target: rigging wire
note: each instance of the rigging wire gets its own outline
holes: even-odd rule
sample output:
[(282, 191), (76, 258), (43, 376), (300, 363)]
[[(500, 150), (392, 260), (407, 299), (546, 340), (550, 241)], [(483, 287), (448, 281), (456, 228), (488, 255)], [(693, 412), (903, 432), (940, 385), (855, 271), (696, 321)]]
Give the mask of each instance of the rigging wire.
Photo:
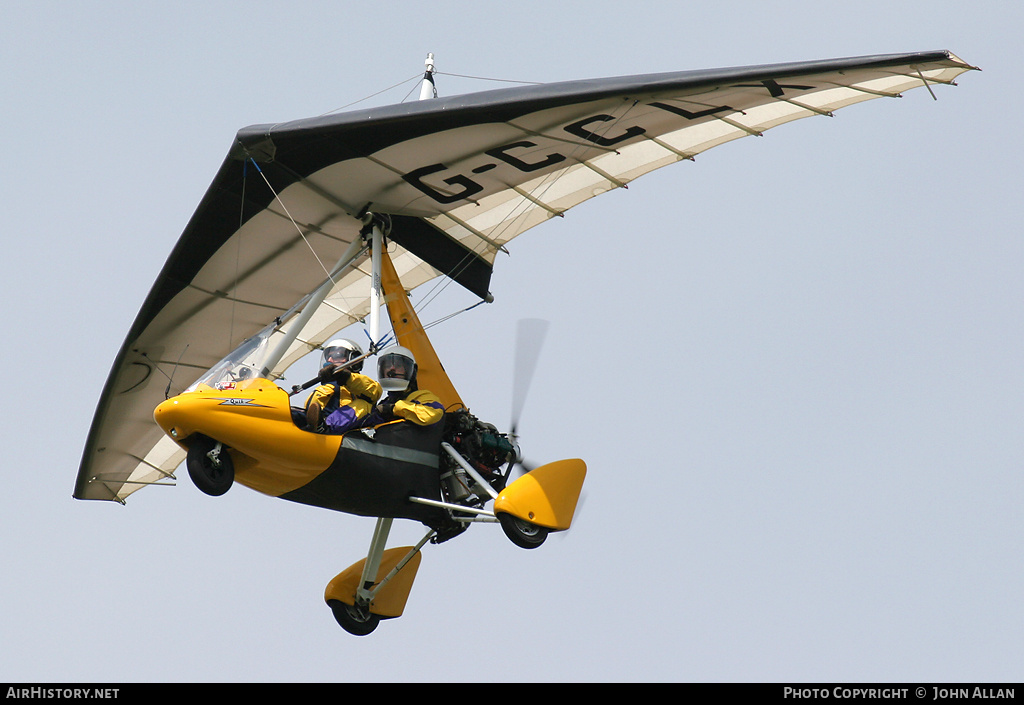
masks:
[(467, 312), (485, 303), (485, 300), (481, 300), (476, 303), (457, 311), (455, 311), (430, 323), (422, 325), (422, 329), (426, 330), (436, 325), (438, 325), (466, 312)]
[[(450, 269), (420, 300), (420, 305), (414, 308), (421, 310), (434, 301), (454, 280), (454, 276), (469, 266), (475, 253), (469, 252)], [(254, 160), (250, 158), (253, 164), (295, 228), (333, 284), (333, 278), (278, 194), (273, 188), (266, 175)], [(412, 81), (420, 79), (421, 75), (417, 74), (365, 97), (324, 113), (320, 117), (340, 111), (370, 99)], [(494, 78), (435, 71), (434, 74), (468, 79), (528, 85), (541, 85), (541, 82)], [(486, 302), (482, 300), (463, 309), (448, 314), (428, 324), (422, 326), (424, 330), (449, 320)], [(544, 193), (554, 185), (568, 170), (563, 169), (553, 173), (550, 181), (539, 183), (540, 193)], [(502, 231), (507, 230), (523, 213), (514, 209), (504, 220), (504, 226), (498, 224)], [(605, 132), (626, 115), (621, 115), (618, 119), (604, 126)], [(404, 103), (417, 87), (415, 83), (402, 101)], [(523, 206), (528, 208), (530, 200), (523, 196), (522, 201)], [(378, 345), (383, 345), (391, 335), (383, 337)], [(582, 149), (587, 145), (578, 145), (577, 149)]]
[[(415, 307), (418, 311), (424, 309), (444, 291), (455, 279), (455, 277), (467, 268), (471, 264), (474, 253), (468, 251), (467, 254), (447, 272), (443, 272), (441, 277), (433, 283), (431, 287), (420, 299), (420, 304)], [(481, 303), (485, 303), (486, 299), (481, 301), (468, 308), (472, 308)], [(440, 320), (447, 320), (450, 316)]]
[[(536, 188), (530, 193), (531, 197), (543, 202), (543, 196), (563, 177), (568, 173), (572, 166), (571, 164), (564, 168), (553, 172), (538, 184)], [(606, 134), (623, 120), (633, 109), (639, 101), (634, 100), (623, 113), (604, 124), (600, 134)], [(590, 168), (586, 159), (580, 159), (576, 156), (590, 145), (579, 143), (574, 149), (570, 151), (567, 157), (584, 168)], [(503, 232), (512, 226), (515, 220), (528, 212), (523, 210), (512, 217), (512, 213), (505, 219)], [(528, 210), (531, 201), (524, 196), (519, 204)]]
[[(418, 87), (417, 84), (413, 84), (413, 85), (402, 100), (401, 103), (405, 103), (410, 97), (416, 89)], [(436, 87), (434, 90), (434, 97), (437, 97)]]
[(275, 200), (279, 203), (284, 212), (291, 222), (325, 273), (332, 284), (336, 284), (331, 273), (317, 254), (305, 234), (299, 226), (283, 202), (279, 195), (270, 183), (267, 177), (255, 161), (250, 156), (249, 160), (255, 167), (274, 196)]
[[(344, 110), (401, 86), (409, 82), (422, 79), (422, 74), (417, 74), (413, 76), (354, 101), (323, 113), (317, 117), (322, 117), (336, 113)], [(510, 83), (525, 85), (541, 85), (541, 82), (527, 81), (474, 76), (444, 72), (434, 71), (435, 75), (441, 75), (476, 80)], [(418, 85), (414, 84), (412, 88), (400, 102), (403, 103), (408, 100)]]
[[(431, 290), (427, 292), (421, 300), (420, 309), (424, 308), (441, 294), (451, 282), (453, 273), (458, 273), (464, 270), (471, 262), (472, 253), (466, 253), (468, 254), (449, 271), (443, 279), (443, 281), (435, 283)], [(471, 75), (437, 71), (435, 70), (433, 74), (467, 79), (518, 84), (523, 85), (541, 85), (541, 82), (476, 76)], [(363, 98), (322, 114), (321, 117), (327, 115), (340, 111), (398, 87), (404, 84), (422, 78), (419, 74), (413, 76), (367, 96)], [(403, 103), (408, 100), (417, 87), (415, 83), (401, 102)], [(506, 217), (509, 227), (518, 215), (510, 219)], [(558, 180), (556, 179), (548, 184), (544, 189), (545, 191)], [(280, 198), (274, 192), (275, 198), (280, 202)], [(291, 216), (285, 207), (286, 213), (290, 219)], [(299, 230), (300, 233), (305, 241), (305, 235)], [(524, 204), (529, 202), (528, 199), (523, 199)], [(266, 182), (266, 176), (260, 172)], [(317, 258), (323, 268), (323, 263)], [(607, 130), (612, 126), (605, 126)], [(447, 320), (449, 316), (440, 320)], [(435, 98), (437, 96), (435, 87)], [(283, 209), (285, 205), (281, 202)], [(293, 224), (296, 222), (292, 220)]]
[[(456, 275), (470, 265), (474, 253), (469, 252), (458, 262), (425, 293), (416, 309), (422, 310), (440, 296), (451, 283)], [(527, 213), (532, 201), (524, 195), (521, 199), (521, 207), (514, 208), (492, 232), (503, 233), (514, 226), (515, 221)], [(253, 163), (283, 209), (330, 279), (330, 273), (318, 256), (263, 172), (253, 159)], [(564, 176), (569, 172), (569, 166), (554, 172), (540, 182), (530, 195), (538, 200)], [(541, 85), (537, 82), (512, 80), (435, 71), (434, 74), (468, 79), (520, 84)], [(406, 83), (421, 78), (419, 74), (322, 115), (327, 115), (359, 103), (393, 89)], [(602, 133), (607, 133), (627, 115), (638, 102), (634, 101), (627, 109), (614, 120), (603, 125)], [(443, 317), (430, 324), (423, 326), (424, 329), (436, 325), (473, 308), (486, 301), (482, 300), (476, 304)], [(571, 157), (589, 145), (579, 143), (569, 156)], [(403, 104), (416, 88), (415, 83), (403, 100)], [(585, 164), (585, 160), (577, 160), (577, 164)]]
[[(276, 190), (274, 189), (266, 175), (256, 162), (251, 157), (246, 161), (251, 161), (275, 198), (311, 253), (324, 271), (327, 279), (331, 282), (332, 286), (337, 286), (337, 282), (332, 273), (325, 265), (302, 230), (299, 226)], [(311, 350), (321, 347), (317, 345), (310, 345), (308, 341), (303, 341), (303, 343)], [(277, 324), (280, 325), (280, 317)]]
[[(238, 293), (238, 289), (240, 265), (241, 243), (241, 237), (237, 237), (233, 291), (231, 314), (229, 326), (229, 335), (228, 346), (230, 350), (234, 348), (233, 326), (234, 327)], [(244, 223), (244, 217), (247, 181), (248, 169), (248, 161), (244, 159), (242, 163), (243, 169), (238, 231), (240, 234)]]
[(416, 74), (410, 78), (405, 79), (393, 85), (378, 91), (365, 97), (321, 114), (317, 117), (321, 117), (341, 111), (365, 101), (398, 87), (410, 81), (416, 80), (420, 78), (420, 74)]
[(435, 74), (440, 75), (477, 80), (532, 85), (541, 85), (543, 82), (526, 81), (474, 76), (459, 74), (445, 72), (435, 71)]
[[(447, 272), (421, 297), (419, 306), (414, 308), (422, 310), (440, 295), (450, 284), (454, 280), (454, 276), (463, 271), (471, 264), (472, 258), (476, 253), (469, 252)], [(527, 81), (475, 76), (445, 72), (435, 70), (433, 74), (475, 80), (533, 85), (541, 85), (541, 82)], [(459, 312), (453, 313), (423, 327), (425, 329), (431, 326), (435, 325), (485, 302), (483, 300)], [(437, 95), (435, 86), (435, 97)], [(413, 94), (411, 89), (409, 95)]]
[[(462, 271), (470, 264), (472, 253), (469, 253), (460, 261), (425, 293), (418, 308), (424, 308), (442, 293), (454, 279), (452, 275)], [(510, 210), (503, 220), (491, 230), (491, 234), (502, 234), (508, 231), (521, 216), (526, 215), (533, 203), (530, 198), (522, 195), (519, 205)], [(553, 172), (541, 180), (529, 195), (539, 201), (543, 201), (543, 195), (567, 174), (572, 165)], [(622, 121), (639, 103), (635, 100), (626, 107), (624, 112), (602, 126), (601, 134), (606, 134)], [(568, 155), (571, 159), (590, 145), (580, 143)], [(574, 159), (575, 163), (586, 168), (586, 160)], [(458, 312), (437, 321), (432, 326), (462, 312)], [(500, 79), (481, 79), (485, 80), (502, 80)]]

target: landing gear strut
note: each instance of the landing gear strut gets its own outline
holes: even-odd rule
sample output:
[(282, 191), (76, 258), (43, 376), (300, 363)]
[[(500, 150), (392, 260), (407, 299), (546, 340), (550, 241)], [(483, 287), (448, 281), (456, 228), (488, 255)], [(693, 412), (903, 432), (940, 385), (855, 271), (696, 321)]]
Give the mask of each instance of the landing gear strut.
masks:
[(535, 548), (543, 544), (547, 537), (549, 529), (531, 523), (507, 513), (502, 512), (496, 515), (506, 535), (513, 543), (522, 548), (529, 549)]
[(374, 631), (380, 622), (381, 617), (372, 613), (365, 607), (349, 605), (338, 600), (331, 600), (327, 603), (331, 608), (338, 624), (346, 631), (357, 636), (367, 635)]
[(233, 461), (226, 448), (220, 443), (206, 436), (198, 435), (189, 443), (186, 464), (189, 476), (198, 489), (206, 494), (213, 496), (220, 496), (227, 492), (233, 484), (234, 474)]

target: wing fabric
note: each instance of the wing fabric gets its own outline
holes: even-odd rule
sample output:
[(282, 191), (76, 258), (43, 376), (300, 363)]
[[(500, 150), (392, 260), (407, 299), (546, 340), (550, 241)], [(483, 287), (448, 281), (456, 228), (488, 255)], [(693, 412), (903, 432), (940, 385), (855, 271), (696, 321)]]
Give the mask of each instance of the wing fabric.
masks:
[[(594, 196), (624, 186), (645, 173), (738, 138), (761, 134), (772, 127), (879, 97), (896, 97), (910, 88), (950, 83), (972, 67), (947, 51), (928, 52), (579, 81), (500, 90), (243, 129), (160, 274), (118, 354), (100, 398), (79, 471), (75, 498), (121, 500), (144, 485), (171, 477), (184, 454), (153, 422), (152, 411), (166, 395), (179, 393), (238, 344), (290, 310), (325, 279), (330, 268), (360, 234), (360, 214), (369, 211), (390, 216), (390, 256), (407, 290), (444, 274), (485, 298), (495, 257), (514, 237)], [(280, 375), (295, 361), (368, 312), (368, 265), (361, 259), (334, 278), (332, 290), (273, 373)]]

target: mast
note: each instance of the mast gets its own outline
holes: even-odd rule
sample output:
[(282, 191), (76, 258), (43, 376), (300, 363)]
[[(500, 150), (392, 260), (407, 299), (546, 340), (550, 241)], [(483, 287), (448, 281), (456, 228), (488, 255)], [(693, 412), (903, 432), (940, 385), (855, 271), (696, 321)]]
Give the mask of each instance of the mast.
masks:
[[(381, 276), (381, 264), (380, 255), (382, 251), (384, 236), (379, 223), (370, 213), (366, 216), (371, 222), (370, 242), (371, 252), (371, 289), (370, 294), (369, 333), (372, 344), (377, 345), (380, 340), (380, 309), (382, 301)], [(428, 53), (425, 62), (425, 71), (421, 84), (419, 99), (424, 100), (435, 98), (437, 94), (433, 76), (435, 72), (434, 57), (433, 53)]]
[(380, 224), (374, 218), (370, 235), (371, 267), (370, 311), (369, 334), (372, 345), (376, 346), (380, 341), (380, 308), (382, 301), (381, 272), (381, 255), (383, 244), (383, 235)]
[[(361, 254), (364, 246), (369, 246), (371, 255), (371, 275), (369, 325), (370, 344), (376, 346), (380, 341), (380, 309), (383, 301), (381, 279), (381, 256), (385, 234), (381, 219), (369, 213), (364, 218), (363, 242), (357, 239), (349, 247), (329, 274), (327, 279), (319, 289), (313, 293), (299, 316), (289, 328), (282, 340), (264, 362), (260, 375), (266, 377), (283, 357), (300, 332), (328, 295), (334, 283), (333, 278)], [(434, 74), (434, 54), (428, 53), (425, 63), (426, 69), (422, 81), (420, 95), (421, 100), (437, 97), (432, 74)]]
[[(380, 309), (382, 298), (382, 283), (381, 278), (384, 236), (379, 219), (367, 213), (368, 225), (373, 230), (369, 233), (371, 249), (370, 335), (372, 345), (378, 345), (380, 336)], [(372, 539), (361, 577), (361, 581), (356, 594), (357, 602), (368, 605), (373, 596), (371, 589), (382, 558), (393, 521), (393, 518), (379, 518)], [(422, 81), (419, 99), (424, 100), (436, 97), (436, 89), (433, 82), (434, 66), (434, 57), (432, 53), (428, 53), (425, 63), (426, 69)]]
[(428, 53), (425, 63), (425, 73), (421, 85), (421, 89), (419, 99), (423, 100), (437, 97), (436, 89), (433, 77), (435, 71), (434, 62), (434, 54)]

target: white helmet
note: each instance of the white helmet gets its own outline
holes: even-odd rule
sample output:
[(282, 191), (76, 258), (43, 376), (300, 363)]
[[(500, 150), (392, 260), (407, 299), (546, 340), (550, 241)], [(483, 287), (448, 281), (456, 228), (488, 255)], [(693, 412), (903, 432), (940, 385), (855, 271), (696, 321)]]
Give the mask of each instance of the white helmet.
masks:
[[(335, 339), (328, 343), (323, 349), (323, 353), (321, 363), (321, 368), (343, 363), (363, 355), (363, 351), (357, 343), (346, 339)], [(362, 369), (363, 361), (360, 361), (347, 369), (357, 373)]]
[(410, 384), (415, 377), (417, 369), (417, 365), (413, 353), (406, 348), (399, 346), (394, 346), (383, 352), (378, 359), (378, 380), (384, 390), (389, 391), (403, 391), (409, 388)]

